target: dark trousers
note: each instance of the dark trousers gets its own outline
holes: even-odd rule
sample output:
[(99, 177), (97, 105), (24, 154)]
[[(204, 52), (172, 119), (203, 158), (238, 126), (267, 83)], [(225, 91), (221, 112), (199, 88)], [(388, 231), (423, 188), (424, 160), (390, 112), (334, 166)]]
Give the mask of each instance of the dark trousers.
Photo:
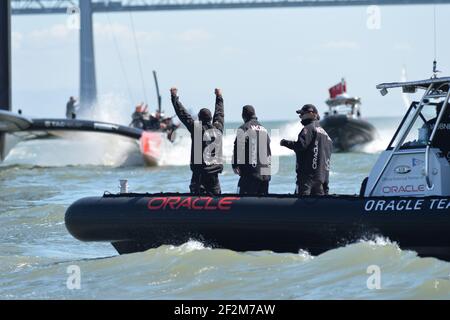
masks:
[(329, 187), (328, 182), (324, 183), (317, 181), (307, 179), (305, 180), (297, 180), (297, 186), (295, 194), (297, 195), (304, 196), (321, 196), (328, 195), (329, 193)]
[(242, 176), (239, 181), (238, 188), (238, 193), (241, 195), (256, 195), (260, 196), (263, 195), (267, 195), (269, 192), (269, 181), (263, 181), (259, 179), (252, 176)]
[(206, 194), (211, 195), (221, 195), (221, 189), (218, 174), (209, 174), (197, 172), (193, 172), (190, 186), (190, 190), (191, 194), (200, 195)]

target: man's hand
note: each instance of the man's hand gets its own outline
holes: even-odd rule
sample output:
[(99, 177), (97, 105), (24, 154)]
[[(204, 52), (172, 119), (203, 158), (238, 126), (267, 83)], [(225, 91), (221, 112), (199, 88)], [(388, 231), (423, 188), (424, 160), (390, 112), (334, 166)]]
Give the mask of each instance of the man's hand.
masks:
[(170, 90), (172, 96), (177, 96), (178, 94), (178, 89), (176, 87), (172, 87)]
[(236, 175), (240, 175), (240, 171), (238, 167), (234, 168), (233, 169), (233, 170)]
[(287, 140), (283, 139), (280, 141), (280, 146), (284, 146), (283, 147), (287, 146), (288, 142)]
[(220, 97), (221, 95), (222, 97), (222, 90), (217, 88), (215, 90), (215, 95)]

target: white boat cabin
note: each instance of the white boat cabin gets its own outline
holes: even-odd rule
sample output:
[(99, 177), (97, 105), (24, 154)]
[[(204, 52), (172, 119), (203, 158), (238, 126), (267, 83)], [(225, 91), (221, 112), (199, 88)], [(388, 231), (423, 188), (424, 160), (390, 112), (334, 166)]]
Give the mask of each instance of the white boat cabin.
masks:
[(404, 93), (414, 93), (421, 89), (425, 91), (420, 101), (413, 102), (400, 124), (388, 147), (380, 156), (362, 190), (365, 197), (378, 196), (411, 196), (415, 197), (434, 196), (450, 196), (450, 109), (449, 105), (450, 89), (450, 77), (442, 78), (433, 77), (433, 78), (421, 81), (383, 84), (377, 86), (383, 95), (387, 94), (389, 89), (396, 88), (402, 88)]

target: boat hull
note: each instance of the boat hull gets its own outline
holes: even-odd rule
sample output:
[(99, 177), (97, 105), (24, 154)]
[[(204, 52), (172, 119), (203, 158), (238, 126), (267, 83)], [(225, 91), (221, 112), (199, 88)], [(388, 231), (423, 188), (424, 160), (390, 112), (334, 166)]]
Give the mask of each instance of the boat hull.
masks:
[(376, 137), (376, 131), (375, 127), (366, 121), (349, 117), (345, 115), (335, 115), (327, 117), (321, 121), (321, 125), (325, 130), (333, 141), (334, 152), (347, 152), (357, 146), (373, 141)]
[(158, 166), (162, 155), (162, 150), (163, 144), (165, 140), (165, 133), (160, 132), (156, 131), (145, 131), (142, 136), (139, 142), (140, 144), (140, 151), (147, 166)]
[(111, 242), (120, 254), (139, 252), (165, 245), (178, 245), (193, 239), (201, 241), (209, 246), (240, 251), (250, 251), (269, 250), (276, 252), (297, 252), (302, 249), (314, 255), (360, 240), (383, 236), (399, 244), (402, 249), (414, 250), (421, 256), (431, 256), (450, 261), (450, 209), (447, 208), (450, 203), (450, 198), (367, 198), (344, 196), (298, 198), (294, 196), (271, 196), (262, 198), (227, 195), (216, 198), (174, 194), (162, 194), (160, 195), (140, 195), (106, 196), (102, 198), (88, 198), (77, 201), (66, 212), (66, 227), (73, 236), (82, 241)]

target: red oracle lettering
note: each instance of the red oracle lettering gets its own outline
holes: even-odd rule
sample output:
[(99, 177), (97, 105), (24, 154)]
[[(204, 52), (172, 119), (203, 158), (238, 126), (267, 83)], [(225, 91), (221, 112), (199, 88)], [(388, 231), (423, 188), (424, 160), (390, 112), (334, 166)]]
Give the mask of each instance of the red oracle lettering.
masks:
[(167, 208), (167, 206), (171, 209), (175, 210), (176, 209), (176, 205), (181, 201), (181, 198), (179, 197), (174, 197), (172, 198), (168, 198), (164, 207), (165, 208)]
[(219, 210), (223, 210), (227, 211), (231, 209), (231, 205), (232, 205), (234, 201), (236, 201), (240, 200), (240, 198), (234, 197), (227, 197), (222, 199), (221, 199), (218, 204), (218, 206)]
[(211, 202), (213, 202), (213, 198), (206, 198), (206, 203), (204, 207), (205, 210), (216, 210), (217, 208), (217, 206), (212, 205)]
[(203, 201), (203, 199), (201, 198), (197, 198), (193, 201), (192, 202), (192, 206), (191, 206), (193, 210), (202, 210), (203, 208), (203, 206), (197, 206), (197, 204), (199, 201)]
[(211, 197), (187, 197), (183, 199), (182, 197), (157, 197), (149, 200), (147, 205), (148, 209), (152, 211), (165, 210), (176, 210), (183, 209), (199, 211), (213, 211), (215, 210), (226, 211), (230, 210), (232, 205), (236, 201), (241, 199), (237, 197), (225, 197), (220, 199), (216, 199)]
[(153, 210), (159, 210), (164, 206), (165, 206), (167, 198), (152, 198), (154, 199), (150, 199), (148, 203), (148, 209)]
[(190, 210), (192, 209), (192, 206), (191, 201), (192, 203), (192, 199), (193, 198), (189, 197), (181, 201), (177, 207), (177, 209), (179, 209), (183, 207), (184, 207)]

